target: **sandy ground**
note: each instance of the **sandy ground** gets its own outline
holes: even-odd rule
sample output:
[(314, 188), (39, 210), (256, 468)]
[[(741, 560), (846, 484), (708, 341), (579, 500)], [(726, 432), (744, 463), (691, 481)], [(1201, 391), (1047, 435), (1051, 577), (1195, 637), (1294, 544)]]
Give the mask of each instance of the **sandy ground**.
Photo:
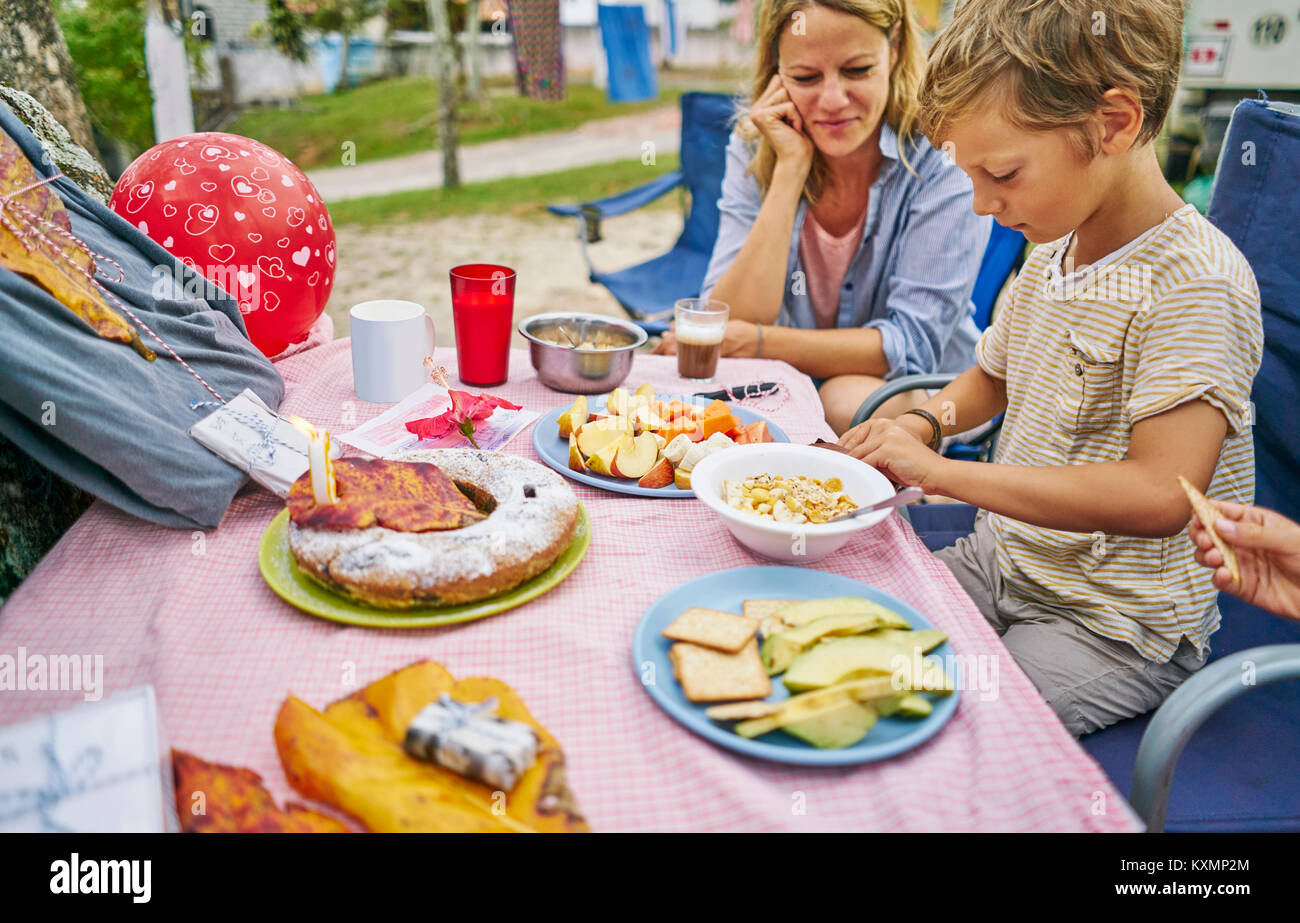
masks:
[[(424, 305), (433, 319), (440, 347), (454, 344), (448, 270), (461, 263), (490, 262), (508, 265), (517, 271), (515, 321), (537, 313), (567, 310), (626, 316), (616, 301), (603, 287), (590, 283), (574, 225), (567, 219), (523, 219), (506, 216), (474, 216), (402, 224), (387, 228), (336, 227), (339, 261), (335, 284), (326, 309), (334, 320), (336, 337), (348, 337), (348, 309), (361, 301), (389, 298), (413, 301)], [(646, 209), (603, 222), (604, 240), (590, 249), (593, 262), (602, 270), (621, 269), (666, 252), (681, 232), (683, 218), (677, 209)], [(527, 343), (516, 331), (512, 346), (524, 348)]]

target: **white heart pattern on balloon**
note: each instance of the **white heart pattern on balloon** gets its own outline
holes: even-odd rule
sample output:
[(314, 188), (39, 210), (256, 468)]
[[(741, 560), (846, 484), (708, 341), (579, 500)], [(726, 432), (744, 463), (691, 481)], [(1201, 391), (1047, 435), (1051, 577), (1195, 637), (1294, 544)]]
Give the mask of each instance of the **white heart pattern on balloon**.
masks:
[(192, 236), (203, 236), (216, 224), (220, 214), (218, 209), (211, 205), (196, 202), (190, 204), (184, 230)]

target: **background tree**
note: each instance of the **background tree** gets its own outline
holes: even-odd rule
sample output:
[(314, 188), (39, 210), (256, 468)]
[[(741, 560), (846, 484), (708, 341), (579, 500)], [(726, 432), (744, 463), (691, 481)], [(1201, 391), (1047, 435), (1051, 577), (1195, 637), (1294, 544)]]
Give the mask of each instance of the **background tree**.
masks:
[(336, 31), (342, 35), (342, 62), (340, 78), (335, 91), (349, 85), (347, 69), (353, 37), (360, 32), (366, 22), (385, 10), (384, 0), (314, 0), (313, 9), (307, 21), (314, 28), (324, 32)]
[(454, 41), (448, 9), (447, 0), (427, 0), (430, 21), (433, 25), (439, 96), (438, 115), (438, 137), (443, 156), (443, 187), (449, 189), (459, 188), (458, 139), (457, 109), (460, 94), (457, 76), (458, 44)]
[(254, 37), (265, 37), (284, 55), (298, 62), (306, 62), (308, 55), (308, 48), (305, 38), (306, 24), (304, 16), (292, 9), (286, 0), (269, 0), (267, 19), (254, 25), (251, 31)]
[(74, 140), (94, 156), (98, 156), (89, 116), (79, 88), (75, 69), (50, 0), (3, 0), (0, 4), (0, 83), (25, 91), (39, 101), (70, 133)]

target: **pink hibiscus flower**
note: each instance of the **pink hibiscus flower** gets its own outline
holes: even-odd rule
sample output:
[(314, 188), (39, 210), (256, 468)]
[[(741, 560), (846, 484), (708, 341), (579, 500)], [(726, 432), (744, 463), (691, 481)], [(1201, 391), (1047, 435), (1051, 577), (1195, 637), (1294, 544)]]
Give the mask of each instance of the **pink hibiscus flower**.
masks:
[(473, 395), (464, 391), (449, 389), (451, 407), (443, 413), (436, 416), (412, 421), (405, 423), (407, 430), (422, 439), (441, 438), (457, 428), (475, 448), (480, 448), (474, 437), (476, 423), (487, 419), (499, 407), (518, 411), (521, 407), (501, 398), (484, 394)]

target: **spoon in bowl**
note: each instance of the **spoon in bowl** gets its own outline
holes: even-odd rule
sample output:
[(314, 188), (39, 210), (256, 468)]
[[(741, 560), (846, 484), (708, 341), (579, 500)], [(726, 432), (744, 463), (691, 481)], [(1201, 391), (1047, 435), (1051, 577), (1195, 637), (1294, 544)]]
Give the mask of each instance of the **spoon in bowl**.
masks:
[(826, 523), (833, 523), (850, 519), (873, 512), (907, 505), (917, 502), (924, 496), (924, 492), (921, 488), (913, 486), (905, 488), (891, 497), (869, 505), (829, 519)]
[(567, 330), (563, 324), (558, 324), (558, 329), (569, 342), (574, 349), (579, 348), (579, 344)]

